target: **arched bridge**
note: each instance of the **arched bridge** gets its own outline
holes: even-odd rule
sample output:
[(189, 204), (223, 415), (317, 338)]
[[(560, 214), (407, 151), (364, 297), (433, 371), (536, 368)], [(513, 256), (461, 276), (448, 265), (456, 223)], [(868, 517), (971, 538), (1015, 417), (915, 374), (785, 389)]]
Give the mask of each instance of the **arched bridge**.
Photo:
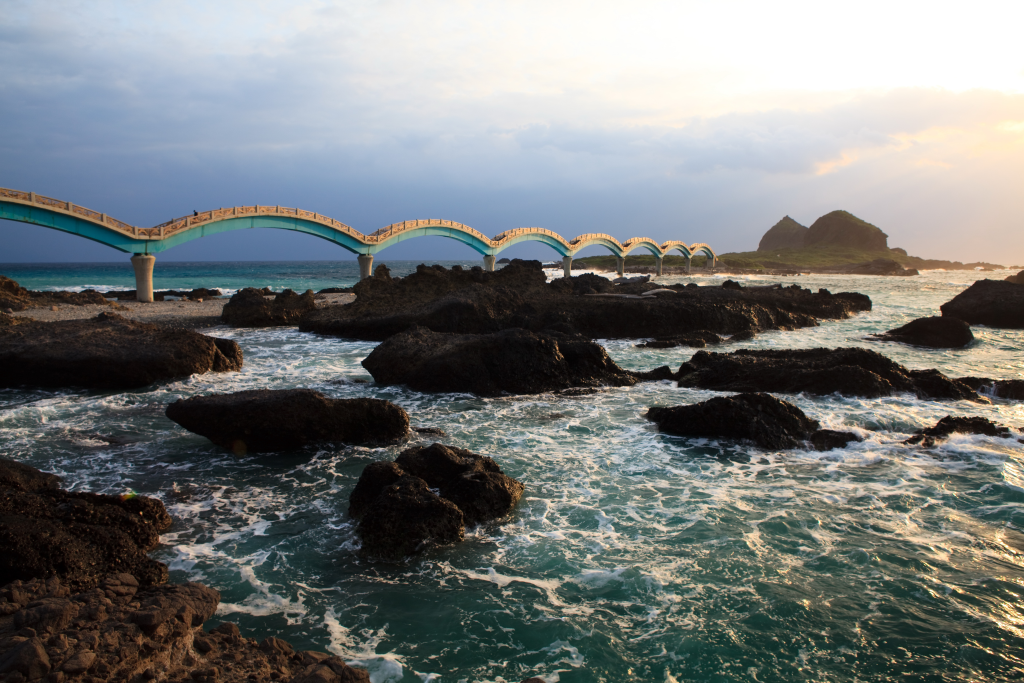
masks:
[(610, 250), (618, 258), (618, 273), (622, 275), (625, 256), (636, 249), (645, 249), (656, 257), (658, 276), (662, 271), (662, 258), (676, 250), (690, 262), (692, 256), (704, 253), (713, 268), (718, 257), (707, 243), (688, 244), (680, 241), (668, 241), (660, 244), (650, 238), (638, 237), (621, 242), (608, 234), (590, 233), (568, 240), (550, 230), (532, 227), (509, 230), (490, 238), (469, 226), (452, 221), (435, 219), (407, 221), (387, 226), (367, 236), (339, 221), (315, 212), (280, 206), (243, 206), (199, 212), (149, 228), (140, 228), (79, 205), (30, 192), (0, 188), (0, 218), (34, 224), (78, 235), (134, 255), (131, 260), (136, 269), (138, 300), (152, 300), (152, 272), (156, 253), (205, 236), (245, 228), (278, 228), (315, 235), (358, 255), (362, 278), (370, 275), (374, 254), (401, 241), (424, 236), (443, 236), (465, 243), (483, 255), (485, 267), (492, 271), (498, 254), (512, 245), (528, 241), (545, 243), (562, 256), (565, 276), (570, 276), (572, 258), (583, 248), (598, 245)]

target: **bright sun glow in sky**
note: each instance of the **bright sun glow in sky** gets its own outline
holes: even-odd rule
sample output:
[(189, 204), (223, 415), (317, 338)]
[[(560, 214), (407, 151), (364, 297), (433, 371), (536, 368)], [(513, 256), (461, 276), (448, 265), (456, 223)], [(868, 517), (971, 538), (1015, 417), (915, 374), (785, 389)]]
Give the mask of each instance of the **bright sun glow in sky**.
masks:
[[(395, 220), (442, 215), (492, 233), (520, 225), (542, 225), (570, 235), (592, 230), (714, 242), (721, 251), (753, 249), (759, 235), (787, 213), (806, 225), (831, 209), (844, 208), (887, 230), (891, 243), (924, 256), (1024, 262), (1021, 185), (1024, 174), (1024, 2), (950, 4), (915, 2), (396, 2), (72, 2), (7, 0), (0, 9), (0, 116), (8, 133), (0, 143), (0, 185), (67, 197), (145, 226), (196, 208), (254, 202), (299, 205), (334, 216), (368, 232)], [(35, 243), (27, 236), (21, 248), (28, 259)], [(961, 238), (966, 229), (975, 237), (967, 248)]]

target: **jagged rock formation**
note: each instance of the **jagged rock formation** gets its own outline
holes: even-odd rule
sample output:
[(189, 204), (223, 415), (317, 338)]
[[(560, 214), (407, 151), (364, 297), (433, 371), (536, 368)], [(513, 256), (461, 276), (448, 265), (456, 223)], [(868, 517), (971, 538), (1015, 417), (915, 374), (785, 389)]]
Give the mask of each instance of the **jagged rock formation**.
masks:
[(153, 680), (234, 683), (276, 680), (285, 683), (369, 683), (368, 673), (347, 666), (341, 659), (319, 652), (295, 653), (288, 643), (274, 636), (258, 642), (242, 637), (236, 625), (225, 623), (204, 634), (201, 625), (213, 615), (220, 600), (219, 592), (197, 583), (162, 585), (167, 579), (167, 567), (145, 556), (172, 522), (160, 502), (151, 498), (110, 496), (58, 489), (58, 478), (17, 462), (0, 460), (0, 608), (0, 679), (5, 683), (30, 681), (108, 683), (142, 683)]
[(985, 325), (999, 328), (1024, 329), (1024, 286), (1010, 282), (989, 280), (978, 281), (949, 301), (939, 306), (943, 316), (957, 318), (973, 325)]
[(999, 398), (1014, 400), (1024, 400), (1024, 380), (994, 380), (989, 378), (969, 377), (963, 377), (957, 379), (979, 393), (981, 393)]
[(843, 210), (837, 210), (820, 217), (811, 225), (806, 234), (804, 247), (822, 247), (826, 246), (849, 247), (864, 251), (884, 251), (888, 249), (887, 235), (875, 226)]
[(945, 416), (935, 426), (916, 431), (915, 435), (903, 442), (907, 444), (920, 444), (925, 447), (931, 447), (938, 441), (954, 433), (959, 433), (1006, 437), (1011, 435), (1010, 430), (1002, 425), (998, 425), (983, 417), (971, 417)]
[(762, 252), (768, 252), (786, 249), (799, 249), (804, 247), (808, 228), (798, 223), (787, 215), (766, 232), (760, 240), (757, 251)]
[(492, 458), (436, 443), (428, 447), (417, 446), (402, 452), (394, 462), (376, 462), (366, 467), (350, 497), (350, 516), (360, 520), (357, 530), (362, 540), (362, 552), (371, 558), (398, 560), (431, 545), (451, 544), (463, 540), (465, 527), (504, 517), (515, 507), (524, 492), (524, 484), (504, 474)]
[(211, 371), (220, 372), (240, 370), (242, 363), (242, 350), (234, 341), (211, 337), (189, 330), (168, 328), (129, 320), (112, 313), (102, 313), (92, 319), (51, 322), (19, 321), (15, 324), (0, 324), (0, 386), (27, 386), (50, 387), (80, 386), (108, 389), (127, 389), (145, 386), (156, 381), (182, 378)]
[[(357, 301), (347, 305), (322, 308), (306, 316), (300, 324), (300, 330), (358, 339), (381, 340), (417, 325), (439, 332), (482, 335), (513, 327), (538, 332), (549, 329), (576, 332), (590, 338), (645, 338), (684, 335), (698, 329), (720, 334), (771, 329), (791, 329), (816, 325), (819, 318), (843, 319), (871, 307), (868, 297), (852, 293), (832, 294), (822, 289), (815, 293), (796, 286), (731, 289), (674, 285), (668, 288), (651, 283), (615, 285), (603, 277), (592, 274), (547, 282), (539, 262), (514, 261), (496, 272), (421, 266), (406, 278), (392, 278), (381, 272), (356, 284)], [(641, 295), (654, 289), (672, 289), (675, 294)]]
[(1015, 275), (1008, 276), (1004, 281), (1020, 285), (1024, 285), (1024, 269)]
[(894, 341), (919, 346), (934, 348), (962, 348), (970, 344), (974, 339), (969, 325), (965, 322), (956, 318), (946, 317), (930, 317), (916, 319), (900, 327), (873, 336), (882, 341)]
[(918, 398), (986, 401), (964, 383), (947, 377), (936, 370), (910, 370), (876, 352), (859, 348), (819, 349), (796, 350), (741, 350), (726, 354), (699, 351), (678, 371), (679, 385), (721, 391), (827, 394), (838, 393), (845, 396), (882, 397), (904, 392), (917, 394)]
[(803, 447), (809, 440), (819, 450), (829, 450), (859, 440), (853, 433), (819, 429), (819, 423), (808, 417), (796, 406), (765, 393), (744, 393), (726, 397), (717, 397), (695, 404), (672, 407), (651, 407), (645, 416), (656, 423), (661, 431), (674, 435), (748, 440), (765, 449), (790, 449)]
[(167, 407), (166, 416), (188, 430), (206, 437), (216, 444), (237, 454), (297, 449), (307, 445), (326, 442), (358, 443), (377, 442), (393, 442), (406, 437), (409, 431), (409, 417), (404, 409), (388, 401), (373, 398), (331, 399), (316, 391), (308, 389), (286, 390), (253, 390), (180, 399)]
[(10, 278), (0, 275), (0, 311), (19, 311), (34, 307), (47, 307), (55, 305), (83, 305), (96, 304), (103, 305), (107, 303), (103, 296), (96, 291), (88, 290), (81, 292), (40, 292), (27, 290)]
[(422, 327), (417, 327), (390, 337), (374, 349), (362, 364), (380, 384), (404, 384), (417, 391), (434, 392), (468, 392), (483, 396), (504, 394), (533, 394), (576, 387), (629, 386), (637, 383), (638, 375), (624, 370), (611, 360), (603, 348), (583, 337), (550, 331), (535, 333), (521, 329), (507, 329), (489, 334), (452, 334), (438, 333)]
[(316, 309), (315, 296), (311, 289), (300, 295), (288, 288), (276, 295), (271, 302), (264, 291), (250, 287), (242, 289), (234, 295), (223, 308), (221, 317), (225, 323), (238, 327), (260, 327), (297, 325), (302, 317)]

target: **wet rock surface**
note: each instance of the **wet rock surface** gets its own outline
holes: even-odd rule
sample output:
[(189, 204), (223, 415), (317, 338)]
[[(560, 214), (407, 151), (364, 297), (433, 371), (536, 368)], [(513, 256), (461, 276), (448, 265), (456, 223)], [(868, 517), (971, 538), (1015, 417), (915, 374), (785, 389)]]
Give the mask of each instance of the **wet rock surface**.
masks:
[[(404, 278), (391, 278), (385, 269), (355, 285), (356, 301), (344, 306), (332, 306), (313, 311), (300, 321), (300, 330), (351, 338), (379, 341), (418, 325), (440, 333), (483, 334), (516, 327), (538, 332), (560, 324), (589, 338), (663, 338), (686, 335), (698, 329), (726, 335), (746, 330), (791, 329), (815, 325), (820, 318), (841, 319), (871, 308), (869, 297), (853, 293), (832, 294), (823, 289), (815, 293), (797, 286), (745, 288), (663, 286), (649, 282), (615, 285), (606, 278), (591, 274), (546, 281), (540, 262), (513, 260), (508, 266), (493, 272), (420, 265), (416, 272)], [(669, 289), (673, 294), (641, 295), (656, 289)]]
[(891, 341), (933, 348), (962, 348), (970, 344), (974, 339), (969, 324), (960, 319), (949, 317), (928, 317), (914, 320), (905, 325), (874, 336), (881, 341)]
[(211, 371), (220, 372), (240, 370), (242, 363), (242, 350), (234, 341), (210, 337), (191, 330), (168, 328), (152, 324), (131, 321), (113, 313), (102, 313), (93, 319), (50, 322), (24, 321), (0, 325), (0, 386), (27, 386), (50, 387), (80, 386), (104, 389), (125, 389), (141, 387), (158, 381), (182, 378)]
[(160, 500), (138, 496), (126, 497), (63, 490), (58, 488), (58, 478), (13, 461), (0, 459), (0, 572), (0, 584), (18, 580), (60, 578), (66, 585), (76, 589), (94, 588), (106, 573), (131, 572), (144, 585), (165, 582), (167, 577), (166, 566), (149, 558), (146, 553), (159, 543), (159, 535), (170, 527), (171, 519)]
[(963, 377), (957, 379), (981, 394), (1011, 400), (1024, 400), (1024, 380), (996, 380), (988, 378), (970, 377)]
[(1004, 437), (1008, 437), (1012, 434), (1008, 428), (994, 423), (983, 417), (973, 417), (945, 416), (935, 426), (918, 431), (910, 438), (906, 440), (904, 444), (919, 444), (925, 447), (930, 447), (934, 445), (940, 440), (952, 434), (957, 433), (982, 435)]
[(302, 317), (316, 309), (315, 296), (311, 289), (300, 295), (290, 289), (285, 290), (270, 300), (264, 290), (252, 288), (244, 288), (231, 297), (224, 307), (221, 315), (223, 322), (236, 327), (261, 327), (297, 325)]
[(508, 329), (488, 334), (450, 334), (434, 332), (426, 328), (418, 327), (390, 337), (374, 349), (362, 364), (380, 384), (404, 384), (415, 390), (429, 392), (469, 392), (484, 396), (503, 394), (532, 394), (576, 387), (629, 386), (638, 382), (638, 375), (624, 370), (612, 361), (602, 347), (579, 335), (563, 334), (552, 330), (536, 333), (522, 329)]
[(638, 348), (672, 348), (682, 346), (694, 348), (704, 348), (710, 344), (718, 344), (723, 341), (720, 336), (712, 332), (702, 330), (686, 334), (669, 337), (660, 337), (645, 343), (637, 344)]
[(107, 303), (103, 296), (94, 290), (88, 290), (81, 292), (49, 292), (31, 291), (22, 287), (15, 281), (0, 274), (0, 311), (21, 311), (29, 308), (68, 305), (78, 305), (103, 304)]
[(819, 429), (818, 422), (808, 417), (796, 406), (765, 393), (744, 393), (726, 397), (715, 397), (700, 403), (671, 407), (651, 407), (645, 417), (657, 424), (660, 431), (681, 436), (736, 439), (750, 441), (763, 448), (780, 450), (805, 447), (809, 440), (817, 450), (829, 450), (859, 438), (850, 433)]
[(214, 614), (220, 599), (219, 592), (197, 583), (166, 585), (167, 567), (145, 556), (172, 523), (161, 502), (151, 498), (113, 496), (60, 490), (55, 476), (10, 460), (0, 460), (0, 599), (0, 679), (6, 683), (30, 681), (136, 683), (153, 680), (228, 682), (281, 680), (287, 683), (368, 682), (367, 672), (349, 667), (340, 659), (321, 652), (295, 652), (287, 642), (273, 637), (260, 642), (242, 637), (237, 626), (225, 623), (205, 634), (201, 625)]
[(939, 307), (943, 316), (957, 318), (973, 325), (985, 325), (999, 328), (1024, 329), (1024, 286), (1008, 281), (986, 280), (978, 281), (949, 301)]
[(465, 450), (436, 443), (428, 447), (418, 446), (403, 451), (394, 462), (376, 462), (366, 467), (350, 497), (350, 515), (360, 521), (357, 531), (362, 540), (362, 551), (366, 556), (388, 560), (398, 560), (432, 545), (446, 545), (464, 540), (464, 528), (506, 516), (517, 504), (524, 490), (523, 484), (504, 474), (493, 459)]
[(1004, 281), (1016, 284), (1024, 285), (1024, 269), (1015, 275), (1008, 276)]
[(405, 438), (409, 431), (409, 416), (402, 408), (385, 400), (369, 398), (333, 399), (311, 389), (253, 390), (180, 399), (166, 408), (167, 417), (193, 433), (200, 434), (216, 444), (235, 453), (291, 450), (322, 442), (363, 443), (389, 443)]
[(721, 391), (827, 394), (838, 393), (845, 396), (879, 397), (902, 393), (912, 393), (923, 399), (936, 399), (986, 401), (965, 383), (947, 377), (936, 370), (910, 370), (874, 351), (857, 348), (819, 349), (794, 350), (742, 350), (729, 353), (698, 352), (678, 371), (679, 385)]

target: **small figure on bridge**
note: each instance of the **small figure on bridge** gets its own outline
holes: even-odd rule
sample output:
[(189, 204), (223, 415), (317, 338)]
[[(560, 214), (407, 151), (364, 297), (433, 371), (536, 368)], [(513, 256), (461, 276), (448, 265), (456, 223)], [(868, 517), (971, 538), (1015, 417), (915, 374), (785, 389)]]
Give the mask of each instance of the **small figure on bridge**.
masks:
[(198, 216), (198, 213), (195, 209), (193, 213), (194, 216)]

